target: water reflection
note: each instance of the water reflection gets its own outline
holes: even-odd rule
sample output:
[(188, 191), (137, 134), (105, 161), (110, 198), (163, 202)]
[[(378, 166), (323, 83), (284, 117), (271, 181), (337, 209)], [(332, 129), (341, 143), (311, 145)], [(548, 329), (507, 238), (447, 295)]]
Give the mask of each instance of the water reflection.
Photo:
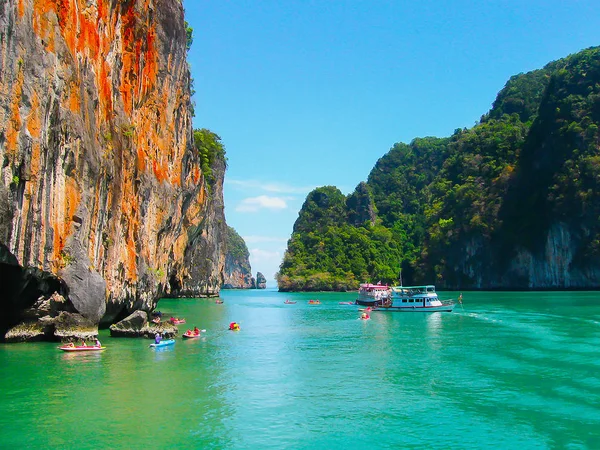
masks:
[(426, 320), (428, 333), (431, 337), (435, 337), (440, 335), (442, 324), (442, 312), (433, 312), (431, 313), (421, 313), (423, 314), (427, 314), (427, 318)]
[(81, 364), (85, 364), (96, 363), (102, 359), (104, 351), (93, 352), (87, 351), (89, 352), (61, 352), (61, 360), (69, 362), (75, 362)]

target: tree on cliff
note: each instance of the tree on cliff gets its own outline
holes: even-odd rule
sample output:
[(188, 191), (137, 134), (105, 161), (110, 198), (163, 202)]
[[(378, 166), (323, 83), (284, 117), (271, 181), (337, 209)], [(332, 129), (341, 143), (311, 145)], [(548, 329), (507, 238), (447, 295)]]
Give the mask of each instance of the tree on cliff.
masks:
[(214, 185), (215, 179), (212, 172), (212, 167), (216, 160), (220, 160), (226, 163), (225, 150), (220, 137), (215, 133), (207, 129), (194, 129), (194, 145), (198, 153), (201, 160), (201, 169), (207, 181), (208, 186), (211, 187)]

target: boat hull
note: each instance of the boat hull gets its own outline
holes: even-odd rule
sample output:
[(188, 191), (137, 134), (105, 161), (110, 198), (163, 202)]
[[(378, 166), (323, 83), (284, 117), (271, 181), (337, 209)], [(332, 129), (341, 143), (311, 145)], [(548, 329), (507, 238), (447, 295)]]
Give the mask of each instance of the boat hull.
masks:
[(384, 301), (380, 300), (373, 300), (357, 299), (355, 303), (352, 304), (354, 304), (363, 306), (378, 307), (382, 306)]
[(170, 346), (175, 344), (175, 340), (174, 339), (170, 339), (168, 340), (164, 340), (157, 344), (155, 343), (150, 344), (149, 346), (153, 348), (158, 348)]
[(373, 311), (403, 312), (452, 312), (455, 307), (455, 303), (450, 305), (434, 306), (419, 306), (397, 307), (393, 306), (373, 309)]
[(184, 334), (183, 333), (182, 338), (187, 339), (193, 339), (200, 338), (201, 336), (201, 334), (195, 334), (187, 335), (189, 334)]
[(60, 350), (67, 352), (85, 352), (102, 351), (106, 349), (106, 347), (97, 347), (89, 346), (87, 347), (59, 347)]

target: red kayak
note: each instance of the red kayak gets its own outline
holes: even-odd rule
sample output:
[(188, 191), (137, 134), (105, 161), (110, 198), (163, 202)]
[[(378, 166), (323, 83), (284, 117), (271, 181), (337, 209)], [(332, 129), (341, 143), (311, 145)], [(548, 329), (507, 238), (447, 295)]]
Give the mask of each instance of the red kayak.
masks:
[(61, 350), (68, 352), (84, 352), (97, 351), (101, 351), (106, 349), (106, 347), (100, 346), (102, 347), (94, 346), (84, 346), (64, 345), (66, 346), (57, 347)]
[(207, 331), (203, 329), (198, 332), (199, 333), (195, 333), (193, 332), (188, 330), (181, 336), (185, 339), (192, 339), (201, 337), (202, 333)]
[(186, 323), (186, 320), (184, 319), (180, 319), (172, 317), (171, 319), (170, 317), (170, 322), (176, 325), (178, 324), (182, 324)]

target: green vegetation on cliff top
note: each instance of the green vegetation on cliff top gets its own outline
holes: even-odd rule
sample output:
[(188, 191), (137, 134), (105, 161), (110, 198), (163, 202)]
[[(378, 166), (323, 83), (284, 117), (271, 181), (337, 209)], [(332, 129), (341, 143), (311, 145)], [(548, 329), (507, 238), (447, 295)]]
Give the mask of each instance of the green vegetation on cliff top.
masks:
[(241, 265), (246, 268), (250, 271), (249, 258), (250, 254), (246, 244), (244, 240), (237, 232), (233, 227), (227, 226), (227, 231), (226, 242), (227, 250), (226, 254)]
[(197, 152), (201, 162), (201, 169), (207, 182), (208, 187), (211, 189), (215, 182), (215, 178), (213, 175), (213, 168), (216, 163), (221, 162), (226, 165), (225, 149), (220, 137), (215, 133), (207, 129), (194, 129), (194, 146)]
[(528, 283), (508, 266), (518, 249), (525, 249), (534, 255), (542, 253), (551, 227), (559, 223), (568, 227), (574, 237), (573, 268), (600, 265), (600, 80), (600, 48), (594, 47), (549, 64), (542, 69), (512, 77), (498, 95), (491, 110), (472, 129), (459, 129), (449, 138), (418, 138), (407, 144), (397, 143), (376, 164), (367, 179), (348, 198), (333, 186), (320, 187), (309, 194), (299, 214), (277, 277), (280, 290), (355, 290), (361, 281), (397, 283), (401, 269), (404, 283), (435, 283), (444, 288), (466, 288), (499, 287), (500, 283)]

